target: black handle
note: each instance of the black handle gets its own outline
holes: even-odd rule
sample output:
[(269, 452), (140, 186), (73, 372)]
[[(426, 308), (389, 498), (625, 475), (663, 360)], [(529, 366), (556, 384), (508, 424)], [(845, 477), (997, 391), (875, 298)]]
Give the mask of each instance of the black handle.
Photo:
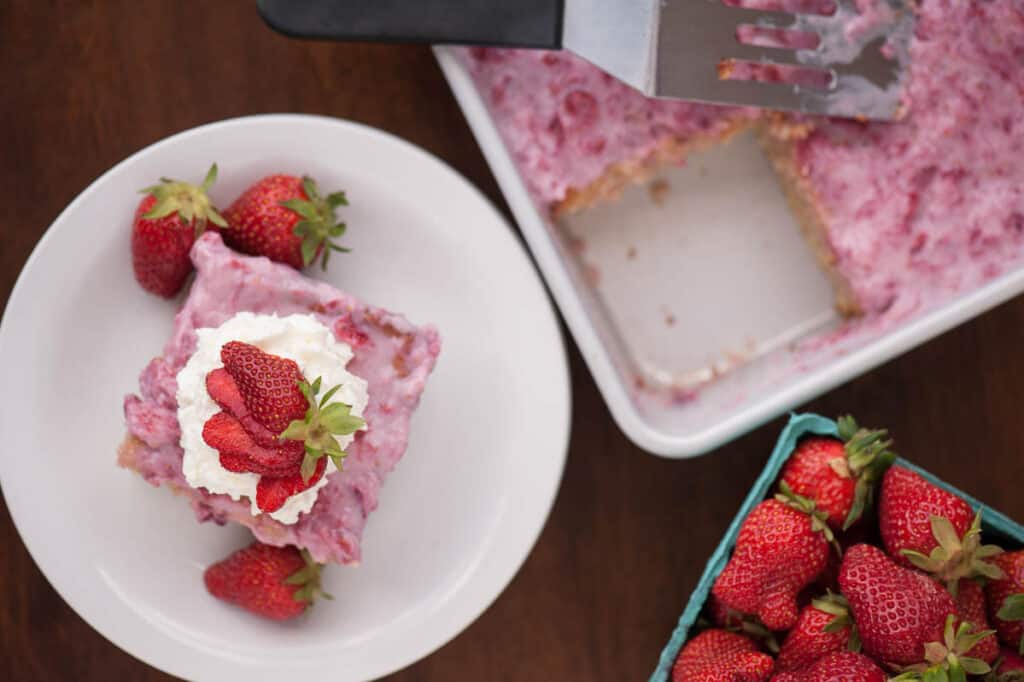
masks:
[(257, 0), (259, 10), (265, 21), (275, 30), (291, 37), (356, 41), (454, 43), (544, 48), (560, 48), (564, 0)]

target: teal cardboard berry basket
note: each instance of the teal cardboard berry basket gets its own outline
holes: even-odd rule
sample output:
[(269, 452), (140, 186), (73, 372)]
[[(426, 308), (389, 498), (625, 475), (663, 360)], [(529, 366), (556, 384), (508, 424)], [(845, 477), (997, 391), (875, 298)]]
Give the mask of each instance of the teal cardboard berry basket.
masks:
[[(814, 414), (793, 414), (782, 432), (764, 469), (752, 488), (707, 565), (669, 641), (662, 651), (658, 665), (649, 682), (669, 682), (672, 665), (708, 600), (713, 583), (724, 568), (733, 551), (741, 523), (756, 505), (767, 498), (784, 464), (800, 439), (808, 435), (838, 436), (836, 421)], [(918, 473), (928, 481), (963, 498), (976, 510), (981, 509), (983, 534), (987, 542), (993, 542), (1007, 548), (1024, 547), (1024, 526), (903, 459), (898, 457), (896, 463)]]

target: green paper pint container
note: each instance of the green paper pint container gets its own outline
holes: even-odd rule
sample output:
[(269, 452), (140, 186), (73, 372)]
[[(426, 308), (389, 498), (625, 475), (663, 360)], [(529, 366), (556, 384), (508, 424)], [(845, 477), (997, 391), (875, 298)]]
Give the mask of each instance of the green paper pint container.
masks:
[[(702, 611), (710, 595), (712, 585), (724, 568), (733, 551), (741, 523), (756, 505), (769, 496), (784, 464), (800, 439), (809, 435), (838, 436), (836, 421), (814, 414), (793, 414), (782, 432), (764, 469), (752, 488), (707, 565), (669, 641), (662, 651), (658, 665), (649, 682), (667, 682), (670, 678), (671, 668), (681, 648)], [(1009, 548), (1024, 547), (1024, 527), (997, 511), (900, 457), (896, 463), (914, 471), (932, 483), (965, 499), (974, 509), (983, 511), (983, 533), (986, 540)]]

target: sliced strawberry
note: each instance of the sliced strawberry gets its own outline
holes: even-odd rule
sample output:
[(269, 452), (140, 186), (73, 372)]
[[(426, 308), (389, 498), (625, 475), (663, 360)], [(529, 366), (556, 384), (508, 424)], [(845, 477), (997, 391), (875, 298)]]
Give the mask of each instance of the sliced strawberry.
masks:
[(236, 454), (231, 454), (219, 453), (219, 461), (222, 467), (229, 471), (237, 473), (246, 473), (250, 472), (250, 462), (247, 457)]
[[(206, 443), (221, 453), (222, 459), (226, 456), (229, 463), (237, 467), (243, 459), (246, 467), (240, 470), (271, 476), (287, 476), (299, 473), (305, 453), (302, 443), (297, 441), (288, 441), (273, 449), (260, 446), (244, 428), (238, 420), (226, 412), (218, 412), (204, 424), (203, 438)], [(236, 471), (240, 469), (224, 466), (230, 470)]]
[(237, 341), (230, 341), (221, 348), (221, 359), (226, 370), (235, 381), (249, 413), (260, 423), (273, 433), (279, 435), (294, 421), (303, 419), (310, 404), (299, 388), (299, 384), (304, 378), (297, 364), (292, 360), (267, 353), (253, 345)]
[(236, 418), (259, 445), (270, 448), (277, 448), (280, 444), (279, 434), (273, 433), (251, 415), (237, 383), (225, 368), (217, 368), (206, 375), (206, 389), (212, 399), (223, 409)]
[(206, 377), (206, 389), (211, 398), (224, 410), (239, 419), (248, 414), (248, 410), (236, 383), (226, 369), (218, 368), (208, 373)]
[(278, 478), (267, 476), (261, 476), (257, 488), (257, 506), (264, 512), (273, 512), (281, 508), (289, 497), (308, 489), (317, 483), (322, 476), (326, 466), (327, 458), (323, 457), (317, 461), (317, 465), (313, 474), (307, 482), (303, 482), (301, 474), (296, 474)]

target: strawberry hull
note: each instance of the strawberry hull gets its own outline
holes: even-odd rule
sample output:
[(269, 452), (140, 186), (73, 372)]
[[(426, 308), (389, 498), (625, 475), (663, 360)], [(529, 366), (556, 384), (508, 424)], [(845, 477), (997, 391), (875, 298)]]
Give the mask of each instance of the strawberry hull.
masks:
[[(698, 619), (708, 604), (713, 584), (725, 567), (735, 547), (741, 524), (757, 504), (767, 498), (773, 490), (783, 467), (799, 441), (804, 437), (814, 435), (837, 436), (837, 425), (833, 420), (810, 413), (792, 415), (779, 437), (767, 463), (709, 561), (680, 618), (671, 638), (662, 651), (657, 667), (648, 682), (668, 682), (671, 678), (672, 665)], [(900, 458), (896, 463), (919, 474), (928, 481), (963, 498), (974, 510), (983, 510), (983, 530), (985, 541), (998, 544), (1009, 550), (1024, 547), (1024, 526), (907, 461)]]

